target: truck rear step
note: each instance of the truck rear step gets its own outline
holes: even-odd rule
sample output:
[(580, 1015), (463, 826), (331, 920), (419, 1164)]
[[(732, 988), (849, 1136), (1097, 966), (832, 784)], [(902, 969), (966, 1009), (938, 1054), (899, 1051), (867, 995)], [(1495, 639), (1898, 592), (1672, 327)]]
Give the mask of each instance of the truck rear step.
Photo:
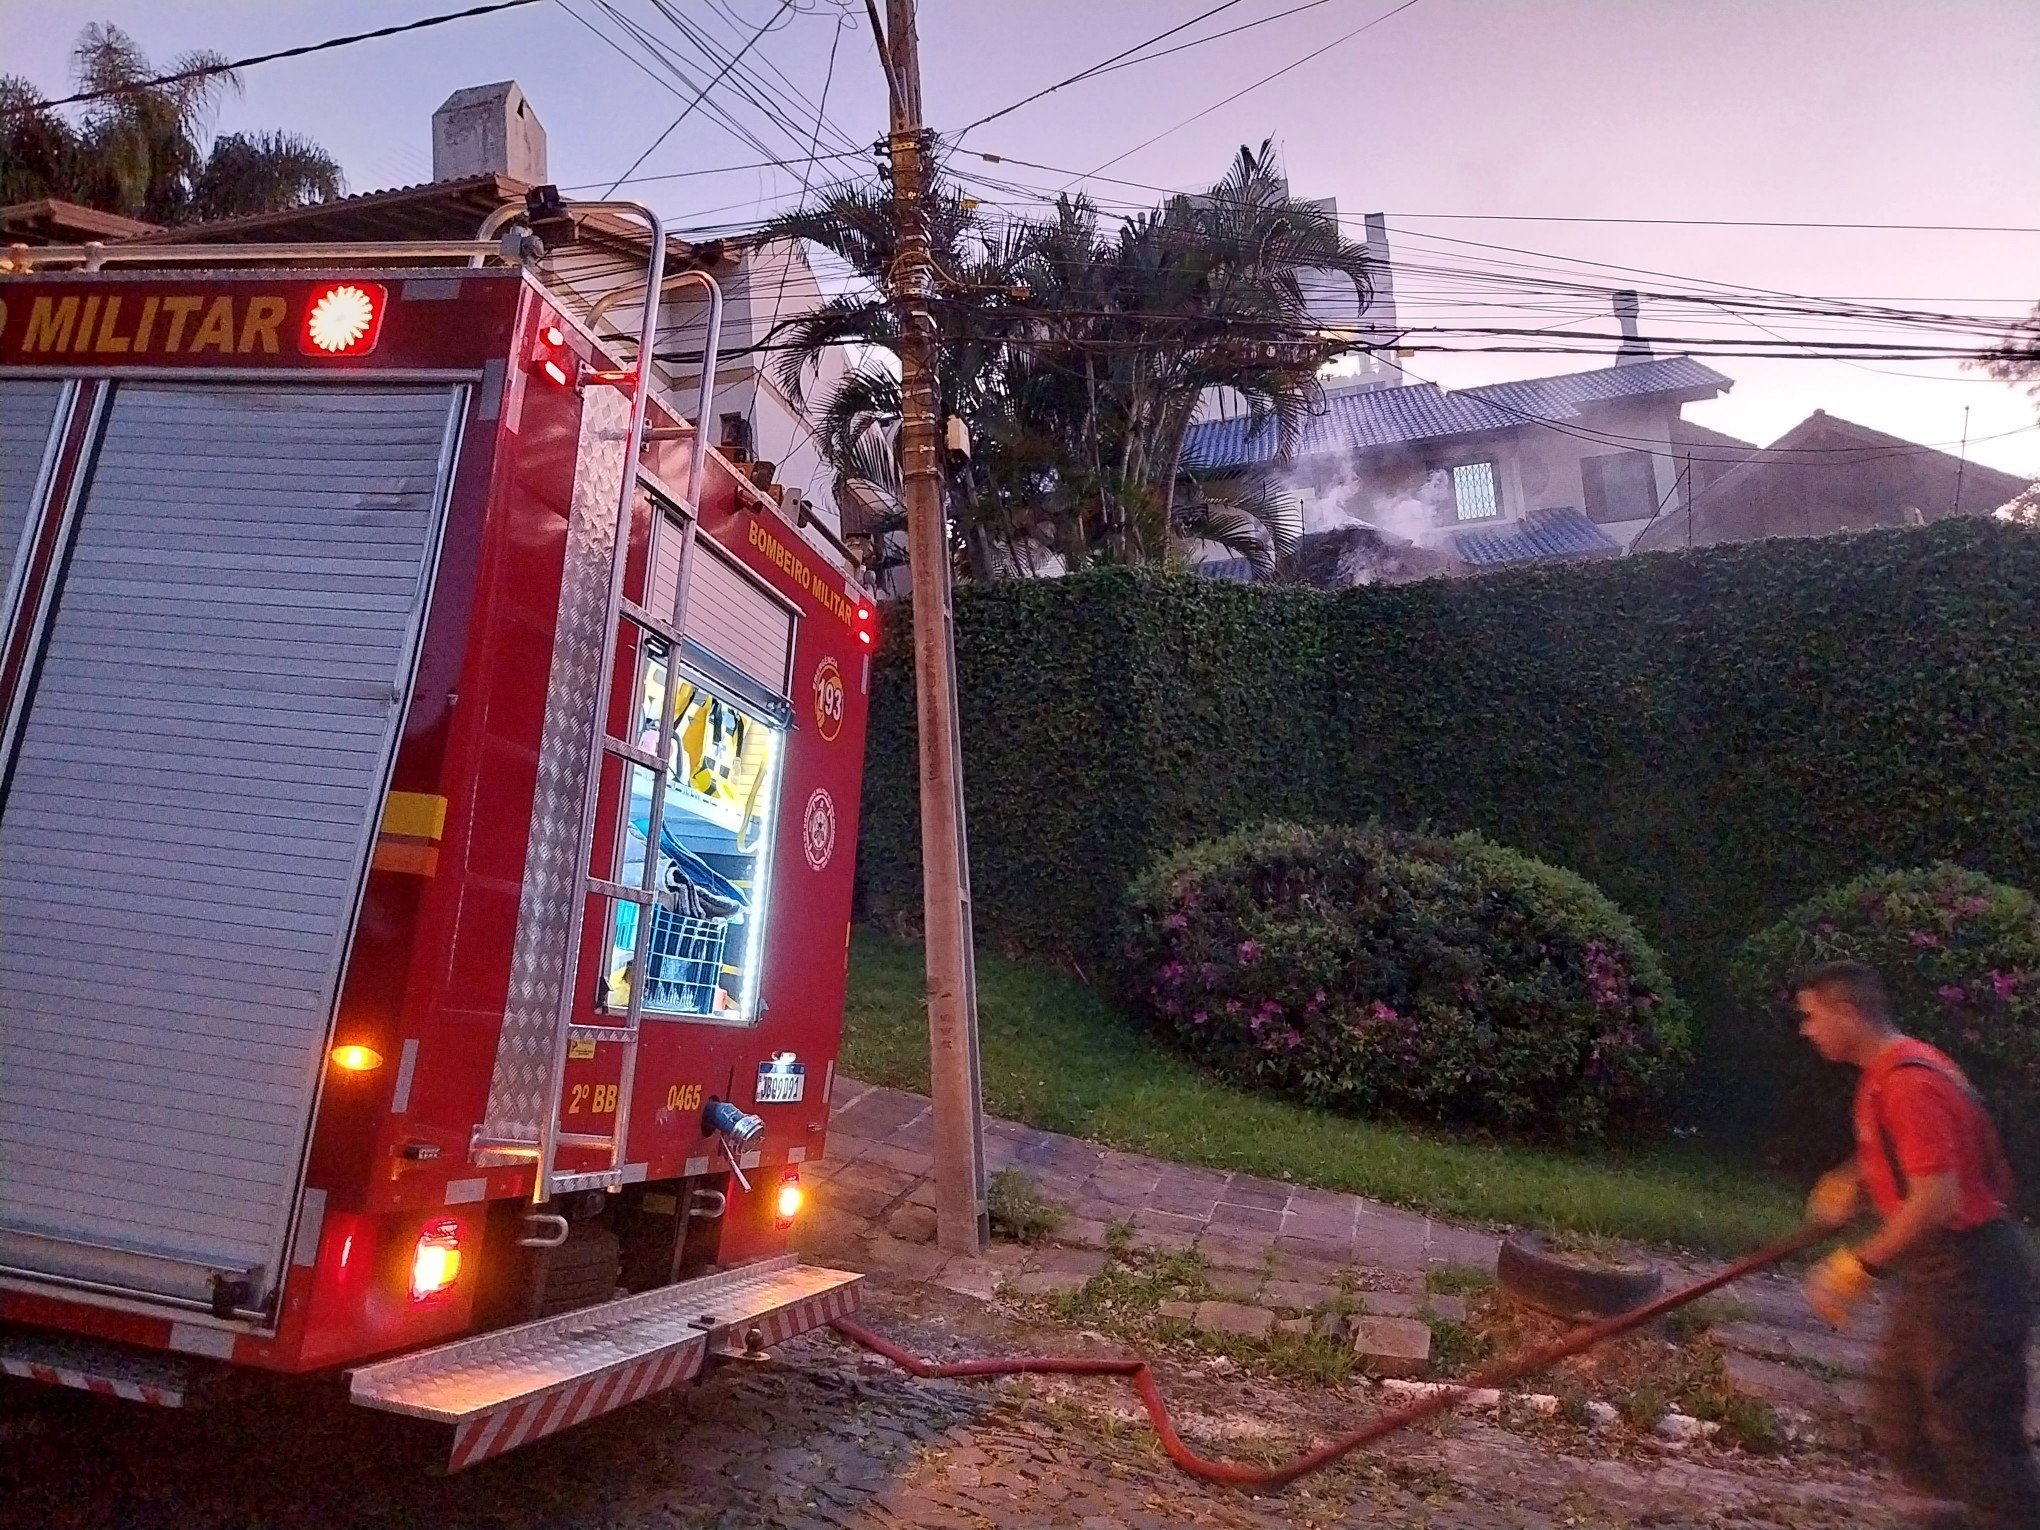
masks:
[(449, 1469), (456, 1471), (698, 1376), (708, 1359), (750, 1355), (854, 1311), (860, 1305), (859, 1274), (802, 1265), (789, 1255), (355, 1369), (349, 1381), (353, 1403), (455, 1426)]
[(191, 1401), (198, 1374), (193, 1364), (178, 1357), (135, 1351), (85, 1337), (0, 1330), (0, 1373), (84, 1391), (97, 1395), (171, 1408), (185, 1407)]

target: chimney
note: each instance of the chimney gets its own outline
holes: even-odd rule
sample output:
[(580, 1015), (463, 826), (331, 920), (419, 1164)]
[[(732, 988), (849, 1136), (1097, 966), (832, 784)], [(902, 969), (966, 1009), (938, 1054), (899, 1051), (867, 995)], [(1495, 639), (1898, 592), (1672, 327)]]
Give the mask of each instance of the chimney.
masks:
[(493, 173), (535, 185), (548, 184), (546, 134), (520, 87), (513, 81), (461, 89), (450, 95), (432, 117), (433, 175), (439, 181)]
[(1616, 357), (1616, 364), (1621, 365), (1651, 360), (1653, 356), (1651, 345), (1640, 336), (1638, 321), (1640, 305), (1637, 292), (1630, 289), (1616, 290), (1612, 296), (1613, 309), (1622, 329), (1622, 338)]
[[(1372, 287), (1371, 300), (1362, 315), (1362, 325), (1371, 330), (1377, 341), (1386, 342), (1395, 339), (1399, 330), (1392, 261), (1384, 213), (1376, 212), (1365, 215), (1365, 246), (1369, 262)], [(1403, 386), (1404, 378), (1391, 349), (1376, 353), (1384, 387)]]

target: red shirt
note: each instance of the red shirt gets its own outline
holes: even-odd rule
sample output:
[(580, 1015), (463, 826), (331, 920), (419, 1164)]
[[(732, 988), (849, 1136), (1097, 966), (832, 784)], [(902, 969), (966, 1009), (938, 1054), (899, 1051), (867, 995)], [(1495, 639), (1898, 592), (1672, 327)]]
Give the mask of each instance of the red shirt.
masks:
[[(1899, 1038), (1863, 1070), (1853, 1109), (1858, 1160), (1866, 1188), (1881, 1215), (1891, 1216), (1903, 1199), (1903, 1186), (1928, 1176), (1954, 1174), (1959, 1192), (1958, 1210), (1950, 1225), (1955, 1230), (1970, 1229), (2005, 1216), (2013, 1197), (2013, 1180), (1994, 1127), (1957, 1065), (1941, 1051), (1912, 1038)], [(1895, 1155), (1903, 1180), (1895, 1179), (1891, 1162)]]

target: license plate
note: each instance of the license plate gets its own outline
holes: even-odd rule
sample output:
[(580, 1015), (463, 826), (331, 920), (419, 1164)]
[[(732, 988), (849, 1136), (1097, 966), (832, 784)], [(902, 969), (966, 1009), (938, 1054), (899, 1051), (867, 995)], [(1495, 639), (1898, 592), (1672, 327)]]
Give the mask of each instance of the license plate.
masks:
[(758, 1066), (754, 1099), (756, 1104), (774, 1104), (800, 1102), (804, 1097), (806, 1069), (790, 1054), (781, 1054)]

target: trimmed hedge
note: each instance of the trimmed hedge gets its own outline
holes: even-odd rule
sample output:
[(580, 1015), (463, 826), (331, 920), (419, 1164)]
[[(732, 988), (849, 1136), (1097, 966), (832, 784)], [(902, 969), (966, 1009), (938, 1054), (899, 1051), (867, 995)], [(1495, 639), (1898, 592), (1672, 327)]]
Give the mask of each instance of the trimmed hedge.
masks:
[(2040, 904), (2028, 892), (1946, 863), (1907, 871), (1873, 873), (1828, 890), (1798, 906), (1744, 945), (1731, 971), (1735, 989), (1747, 1011), (1775, 1015), (1777, 1038), (1793, 1037), (1796, 1055), (1778, 1068), (1794, 1115), (1820, 1126), (1834, 1157), (1848, 1146), (1847, 1108), (1854, 1082), (1815, 1062), (1811, 1049), (1797, 1039), (1790, 989), (1795, 974), (1814, 963), (1844, 958), (1866, 961), (1884, 975), (1902, 1029), (1949, 1052), (1991, 1102), (2030, 1204), (2040, 1204)]
[[(1278, 818), (1432, 824), (1447, 833), (1469, 828), (1587, 877), (1638, 920), (1684, 992), (1719, 1026), (1732, 1014), (1724, 972), (1736, 944), (1811, 894), (1873, 867), (1955, 860), (2021, 885), (2040, 885), (2040, 533), (1964, 518), (1926, 528), (1759, 543), (1330, 594), (1111, 570), (1061, 580), (1003, 582), (960, 589), (956, 605), (974, 900), (979, 933), (996, 943), (1097, 959), (1111, 952), (1122, 890), (1158, 854), (1243, 826)], [(863, 886), (876, 907), (913, 908), (920, 901), (910, 629), (904, 608), (892, 612), (876, 668), (861, 851)]]
[(1467, 833), (1447, 838), (1384, 828), (1275, 824), (1235, 833), (1164, 857), (1130, 889), (1125, 997), (1153, 1028), (1220, 1077), (1352, 1114), (1412, 1116), (1429, 1123), (1492, 1128), (1520, 1135), (1586, 1140), (1651, 1123), (1684, 1068), (1690, 1046), (1687, 1019), (1661, 964), (1632, 921), (1583, 879)]

